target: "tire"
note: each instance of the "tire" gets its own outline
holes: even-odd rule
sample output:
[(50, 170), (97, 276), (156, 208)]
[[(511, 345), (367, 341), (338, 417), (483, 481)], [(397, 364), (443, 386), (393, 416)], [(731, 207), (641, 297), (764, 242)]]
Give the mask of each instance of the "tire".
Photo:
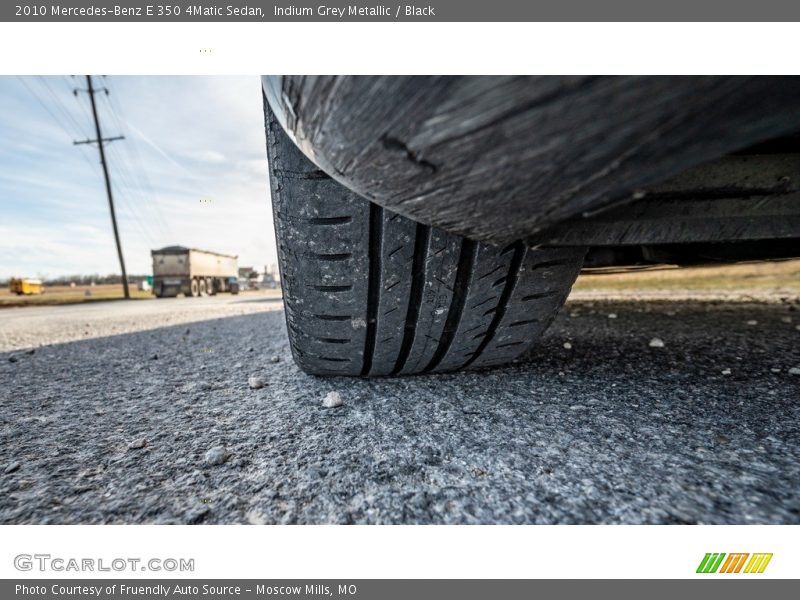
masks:
[(210, 278), (206, 280), (206, 289), (209, 296), (212, 296), (216, 295), (216, 291), (214, 285), (214, 279)]
[(569, 293), (581, 267), (585, 250), (580, 248), (530, 249), (520, 241), (502, 248), (474, 241), (408, 220), (363, 199), (323, 173), (295, 147), (265, 104), (272, 198), (287, 325), (293, 357), (303, 371), (317, 375), (380, 376), (441, 372), (497, 366), (513, 360), (525, 353), (550, 324)]
[(199, 295), (201, 296), (205, 296), (207, 295), (207, 291), (206, 280), (204, 279), (200, 279), (199, 284)]
[(190, 293), (192, 297), (197, 297), (199, 294), (199, 284), (197, 280), (196, 279), (192, 279), (190, 286)]

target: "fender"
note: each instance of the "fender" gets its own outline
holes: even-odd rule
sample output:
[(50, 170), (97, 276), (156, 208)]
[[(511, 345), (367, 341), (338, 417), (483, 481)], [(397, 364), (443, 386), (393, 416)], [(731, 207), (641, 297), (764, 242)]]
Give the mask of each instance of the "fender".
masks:
[(579, 220), (645, 197), (649, 189), (689, 169), (760, 142), (800, 130), (800, 78), (733, 76), (570, 76), (524, 77), (287, 76), (262, 78), (264, 93), (282, 127), (302, 152), (323, 171), (364, 198), (411, 219), (474, 239), (504, 244), (521, 239), (533, 239), (565, 221)]

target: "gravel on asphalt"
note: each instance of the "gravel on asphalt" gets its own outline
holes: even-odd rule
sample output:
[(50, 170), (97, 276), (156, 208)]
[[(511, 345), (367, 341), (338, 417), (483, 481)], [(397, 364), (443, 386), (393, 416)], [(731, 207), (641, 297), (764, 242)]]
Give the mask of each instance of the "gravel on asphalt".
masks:
[[(264, 312), (44, 346), (32, 354), (17, 351), (0, 354), (0, 523), (800, 523), (800, 378), (791, 373), (800, 367), (799, 305), (788, 303), (570, 301), (531, 358), (494, 371), (372, 380), (310, 377), (299, 371), (290, 357), (282, 311)], [(323, 407), (323, 399), (335, 391), (345, 400), (336, 410)], [(249, 378), (261, 377), (267, 385), (253, 390)]]

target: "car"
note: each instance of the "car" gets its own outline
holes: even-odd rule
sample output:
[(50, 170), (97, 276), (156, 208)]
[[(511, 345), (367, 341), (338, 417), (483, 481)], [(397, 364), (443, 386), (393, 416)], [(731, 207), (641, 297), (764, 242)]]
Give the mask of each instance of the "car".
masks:
[(528, 356), (563, 304), (579, 272), (588, 267), (676, 265), (800, 257), (800, 77), (685, 76), (503, 76), (263, 76), (262, 80), (272, 201), (288, 333), (295, 361), (304, 371), (317, 375), (388, 376), (487, 368)]

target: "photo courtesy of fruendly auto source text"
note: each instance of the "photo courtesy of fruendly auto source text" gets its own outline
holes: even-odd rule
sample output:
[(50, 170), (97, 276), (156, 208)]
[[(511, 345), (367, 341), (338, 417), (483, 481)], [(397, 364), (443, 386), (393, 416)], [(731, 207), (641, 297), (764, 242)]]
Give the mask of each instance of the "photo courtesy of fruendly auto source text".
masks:
[(298, 600), (513, 599), (541, 596), (791, 598), (800, 594), (800, 8), (775, 0), (704, 0), (697, 2), (434, 0), (427, 2), (230, 0), (162, 3), (149, 0), (46, 0), (0, 6), (0, 538), (0, 598), (36, 600), (257, 600), (274, 596)]

